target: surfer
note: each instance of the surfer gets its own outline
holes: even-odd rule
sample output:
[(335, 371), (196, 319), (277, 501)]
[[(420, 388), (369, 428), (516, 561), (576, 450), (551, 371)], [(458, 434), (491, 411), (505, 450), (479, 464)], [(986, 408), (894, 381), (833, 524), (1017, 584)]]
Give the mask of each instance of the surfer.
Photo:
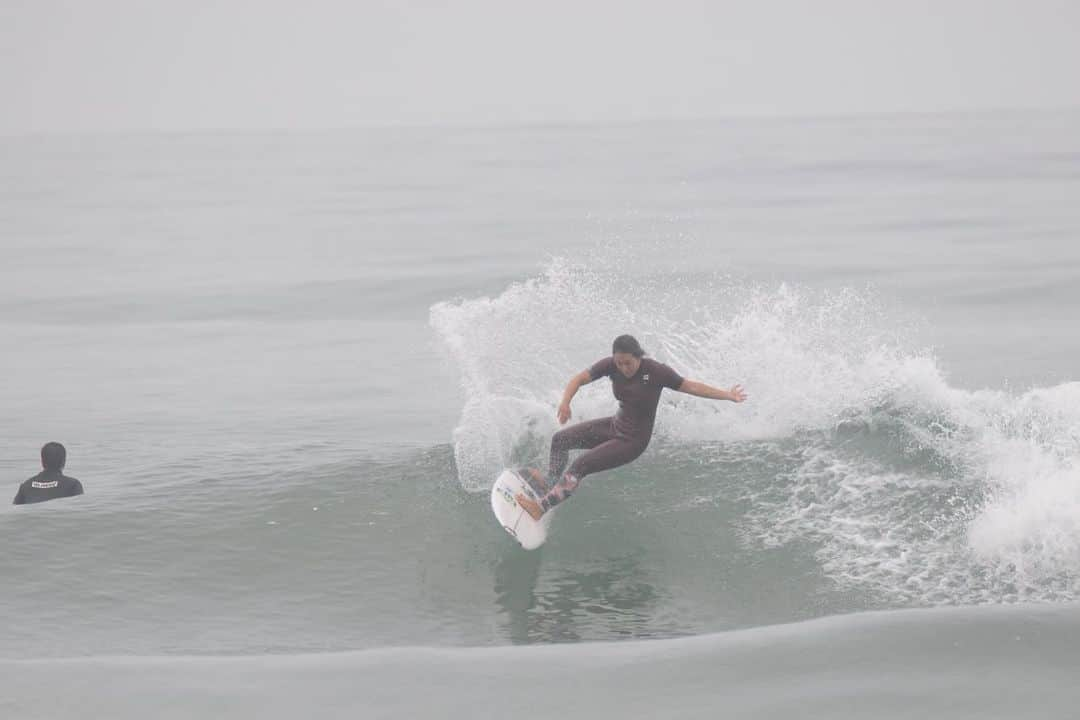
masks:
[(64, 475), (62, 471), (66, 463), (66, 448), (58, 442), (48, 442), (41, 449), (41, 462), (44, 471), (22, 483), (14, 499), (13, 504), (20, 505), (40, 502), (83, 494), (83, 487), (79, 480)]
[[(603, 377), (611, 377), (613, 394), (620, 404), (616, 415), (580, 423), (557, 433), (552, 437), (547, 481), (538, 471), (532, 474), (532, 483), (540, 495), (540, 503), (521, 494), (516, 495), (517, 503), (535, 519), (570, 496), (585, 476), (627, 464), (641, 455), (650, 442), (660, 395), (665, 387), (699, 397), (742, 403), (747, 397), (739, 384), (726, 391), (701, 382), (685, 379), (669, 366), (646, 357), (638, 341), (630, 335), (621, 335), (614, 340), (611, 354), (573, 377), (567, 385), (557, 412), (559, 423), (564, 425), (571, 417), (570, 401), (581, 387)], [(571, 449), (588, 449), (565, 470)]]

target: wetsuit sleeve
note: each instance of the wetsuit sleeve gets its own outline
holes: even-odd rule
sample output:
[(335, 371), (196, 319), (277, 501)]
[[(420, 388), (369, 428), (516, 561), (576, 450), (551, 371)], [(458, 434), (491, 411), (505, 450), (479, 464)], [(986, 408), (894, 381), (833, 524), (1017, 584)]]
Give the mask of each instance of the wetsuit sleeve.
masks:
[(23, 487), (21, 484), (19, 488), (15, 497), (14, 496), (13, 504), (20, 505), (25, 503), (23, 492)]
[(590, 382), (603, 377), (611, 376), (614, 370), (614, 361), (610, 356), (602, 359), (593, 364), (589, 369)]
[(72, 487), (70, 496), (76, 496), (84, 494), (84, 490), (82, 485), (80, 481), (73, 479)]
[(661, 386), (677, 391), (684, 381), (683, 377), (668, 365), (660, 363), (661, 373)]

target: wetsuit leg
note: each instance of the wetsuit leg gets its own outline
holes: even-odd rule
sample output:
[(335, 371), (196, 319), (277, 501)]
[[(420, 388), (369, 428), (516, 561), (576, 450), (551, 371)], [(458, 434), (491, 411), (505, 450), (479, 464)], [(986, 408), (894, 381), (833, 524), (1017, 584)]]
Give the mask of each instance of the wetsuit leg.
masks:
[(612, 417), (608, 417), (580, 423), (558, 432), (552, 437), (549, 464), (549, 478), (556, 480), (561, 477), (569, 460), (569, 451), (573, 449), (591, 449), (611, 440), (615, 437)]
[(615, 437), (597, 445), (576, 459), (570, 468), (541, 500), (541, 507), (546, 511), (568, 498), (577, 488), (582, 478), (589, 474), (614, 468), (631, 462), (643, 453), (648, 444), (621, 437)]
[(587, 475), (621, 466), (633, 461), (643, 453), (648, 445), (642, 443), (620, 438), (615, 438), (597, 446), (575, 459), (567, 473), (580, 480)]

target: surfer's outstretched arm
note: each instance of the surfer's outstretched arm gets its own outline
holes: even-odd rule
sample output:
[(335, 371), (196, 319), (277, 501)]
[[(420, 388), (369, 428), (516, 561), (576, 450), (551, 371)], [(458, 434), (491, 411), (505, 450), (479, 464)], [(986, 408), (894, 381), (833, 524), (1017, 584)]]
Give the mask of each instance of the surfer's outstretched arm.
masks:
[(572, 399), (581, 386), (590, 383), (593, 379), (587, 369), (573, 376), (566, 387), (562, 399), (558, 408), (557, 414), (560, 424), (564, 424), (570, 419), (571, 415), (570, 403)]
[(713, 387), (701, 382), (685, 379), (677, 389), (677, 391), (700, 397), (711, 399), (724, 400), (740, 403), (744, 401), (747, 397), (741, 386), (737, 384), (733, 386), (728, 390)]

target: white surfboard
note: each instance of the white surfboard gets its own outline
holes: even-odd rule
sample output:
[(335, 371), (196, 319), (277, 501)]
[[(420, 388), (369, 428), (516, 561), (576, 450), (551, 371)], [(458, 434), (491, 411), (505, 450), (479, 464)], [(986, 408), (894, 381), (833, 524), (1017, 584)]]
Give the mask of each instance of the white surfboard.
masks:
[(517, 540), (524, 549), (532, 550), (541, 546), (545, 541), (554, 510), (550, 510), (543, 515), (539, 521), (533, 519), (515, 500), (515, 496), (520, 493), (539, 502), (537, 494), (517, 470), (506, 469), (495, 480), (491, 495), (491, 503), (496, 519), (509, 534)]

